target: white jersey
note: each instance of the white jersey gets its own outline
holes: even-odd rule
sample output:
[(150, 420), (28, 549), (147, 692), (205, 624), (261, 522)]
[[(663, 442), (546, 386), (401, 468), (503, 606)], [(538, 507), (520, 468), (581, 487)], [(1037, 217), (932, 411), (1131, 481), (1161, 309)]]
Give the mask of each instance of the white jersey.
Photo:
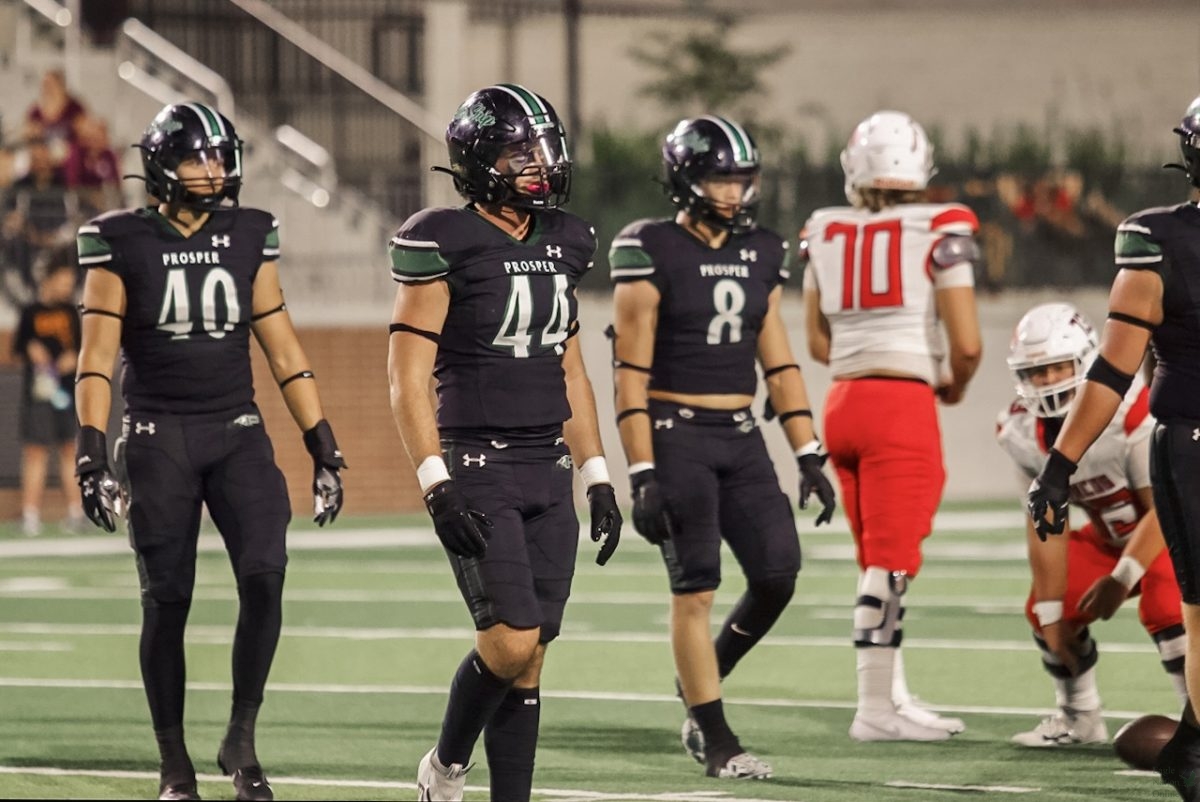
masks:
[[(1101, 537), (1115, 548), (1122, 548), (1146, 510), (1140, 508), (1132, 490), (1150, 487), (1149, 462), (1150, 437), (1156, 421), (1149, 413), (1149, 391), (1140, 376), (1135, 376), (1132, 386), (1113, 418), (1091, 447), (1084, 453), (1070, 481), (1070, 500), (1085, 511)], [(1022, 475), (1021, 492), (1027, 490), (1028, 482), (1038, 475), (1047, 458), (1049, 446), (1043, 433), (1044, 421), (1016, 402), (1000, 414), (997, 421), (997, 440), (1013, 459)]]
[(831, 334), (830, 366), (834, 376), (884, 369), (909, 373), (938, 386), (945, 349), (938, 324), (934, 294), (937, 289), (974, 286), (973, 267), (969, 261), (940, 267), (931, 260), (934, 247), (946, 235), (972, 236), (979, 226), (974, 212), (960, 204), (901, 204), (877, 212), (849, 207), (831, 207), (815, 211), (803, 231), (809, 262), (804, 278), (805, 290), (819, 290), (821, 311), (829, 321)]

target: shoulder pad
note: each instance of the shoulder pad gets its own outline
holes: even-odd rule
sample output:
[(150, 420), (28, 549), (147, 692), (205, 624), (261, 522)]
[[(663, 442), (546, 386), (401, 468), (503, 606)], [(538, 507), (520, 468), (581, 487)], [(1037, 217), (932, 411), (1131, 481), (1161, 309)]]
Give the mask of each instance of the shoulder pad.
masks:
[(961, 204), (946, 204), (940, 211), (932, 215), (930, 223), (931, 231), (949, 234), (972, 234), (979, 229), (979, 223), (976, 215), (971, 209)]
[(930, 260), (938, 267), (945, 269), (966, 262), (977, 263), (981, 255), (978, 244), (973, 237), (959, 234), (950, 234), (939, 239), (932, 249)]
[(613, 240), (609, 251), (610, 277), (615, 282), (646, 278), (654, 273), (654, 261), (650, 252), (653, 248), (656, 225), (663, 221), (644, 219), (626, 225)]
[(1162, 215), (1170, 211), (1162, 208), (1155, 208), (1141, 211), (1127, 218), (1118, 226), (1114, 242), (1114, 256), (1116, 265), (1120, 268), (1145, 269), (1157, 269), (1163, 262), (1164, 255), (1159, 236), (1155, 231), (1156, 226), (1160, 224)]
[(420, 282), (442, 278), (450, 272), (450, 267), (442, 252), (442, 243), (450, 223), (460, 210), (449, 208), (435, 208), (422, 210), (409, 217), (389, 242), (393, 279), (400, 282)]

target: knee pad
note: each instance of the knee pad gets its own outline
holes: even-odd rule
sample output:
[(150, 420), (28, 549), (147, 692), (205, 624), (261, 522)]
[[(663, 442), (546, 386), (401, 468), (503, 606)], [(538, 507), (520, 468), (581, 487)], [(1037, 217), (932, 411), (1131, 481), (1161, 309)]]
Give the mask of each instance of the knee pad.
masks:
[(902, 620), (904, 612), (902, 597), (907, 590), (908, 576), (902, 571), (891, 572), (885, 569), (873, 566), (867, 568), (860, 578), (854, 614), (854, 637), (856, 647), (899, 647), (902, 640)]

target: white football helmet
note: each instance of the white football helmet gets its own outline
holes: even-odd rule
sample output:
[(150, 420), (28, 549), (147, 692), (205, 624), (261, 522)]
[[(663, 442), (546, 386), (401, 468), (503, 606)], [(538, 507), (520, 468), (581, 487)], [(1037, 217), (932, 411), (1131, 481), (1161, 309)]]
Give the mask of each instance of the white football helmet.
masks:
[(893, 111), (879, 111), (859, 123), (839, 157), (845, 176), (845, 193), (850, 204), (856, 204), (859, 188), (907, 190), (923, 190), (936, 171), (933, 164), (933, 148), (922, 126), (905, 113)]
[[(1058, 302), (1039, 305), (1029, 310), (1016, 326), (1011, 343), (1007, 363), (1016, 381), (1016, 390), (1023, 406), (1037, 417), (1061, 417), (1066, 415), (1076, 391), (1086, 379), (1086, 374), (1098, 351), (1098, 338), (1090, 322), (1072, 304)], [(1031, 377), (1035, 369), (1073, 360), (1074, 371), (1072, 376), (1048, 385), (1036, 385)]]

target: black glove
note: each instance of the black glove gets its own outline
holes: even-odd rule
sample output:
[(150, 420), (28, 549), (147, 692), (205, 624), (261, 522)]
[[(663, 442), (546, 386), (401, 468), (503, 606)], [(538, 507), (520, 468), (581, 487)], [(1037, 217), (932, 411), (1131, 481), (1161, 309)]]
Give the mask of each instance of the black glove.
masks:
[(343, 488), (339, 470), (347, 468), (329, 424), (326, 419), (321, 419), (314, 427), (303, 433), (304, 444), (314, 463), (313, 493), (314, 497), (314, 522), (322, 526), (335, 520), (343, 504)]
[(823, 472), (823, 466), (827, 458), (826, 453), (809, 453), (797, 458), (800, 473), (799, 506), (803, 510), (808, 508), (809, 496), (815, 492), (822, 505), (822, 510), (815, 521), (817, 526), (831, 521), (836, 505), (836, 495), (831, 483)]
[(617, 504), (613, 485), (606, 483), (591, 485), (587, 490), (590, 512), (590, 535), (593, 542), (603, 541), (595, 562), (601, 566), (605, 565), (618, 547), (623, 519)]
[(457, 488), (453, 480), (447, 480), (430, 489), (424, 496), (424, 501), (433, 521), (436, 534), (446, 549), (456, 555), (463, 557), (480, 557), (486, 551), (488, 534), (486, 528), (492, 527), (492, 521), (483, 513), (470, 507), (470, 503)]
[(108, 532), (116, 532), (116, 517), (122, 514), (123, 499), (119, 485), (109, 469), (107, 456), (106, 433), (92, 426), (81, 426), (76, 438), (76, 474), (81, 493), (82, 507), (88, 518), (97, 526)]
[[(1069, 479), (1078, 466), (1052, 447), (1047, 460), (1038, 476), (1033, 480), (1027, 494), (1027, 510), (1033, 522), (1039, 539), (1044, 542), (1049, 534), (1062, 534), (1068, 517), (1069, 487)], [(1047, 512), (1053, 512), (1053, 523), (1046, 519)]]
[(653, 545), (659, 545), (672, 537), (674, 528), (672, 517), (665, 496), (657, 481), (655, 469), (649, 467), (630, 476), (632, 488), (634, 529)]

